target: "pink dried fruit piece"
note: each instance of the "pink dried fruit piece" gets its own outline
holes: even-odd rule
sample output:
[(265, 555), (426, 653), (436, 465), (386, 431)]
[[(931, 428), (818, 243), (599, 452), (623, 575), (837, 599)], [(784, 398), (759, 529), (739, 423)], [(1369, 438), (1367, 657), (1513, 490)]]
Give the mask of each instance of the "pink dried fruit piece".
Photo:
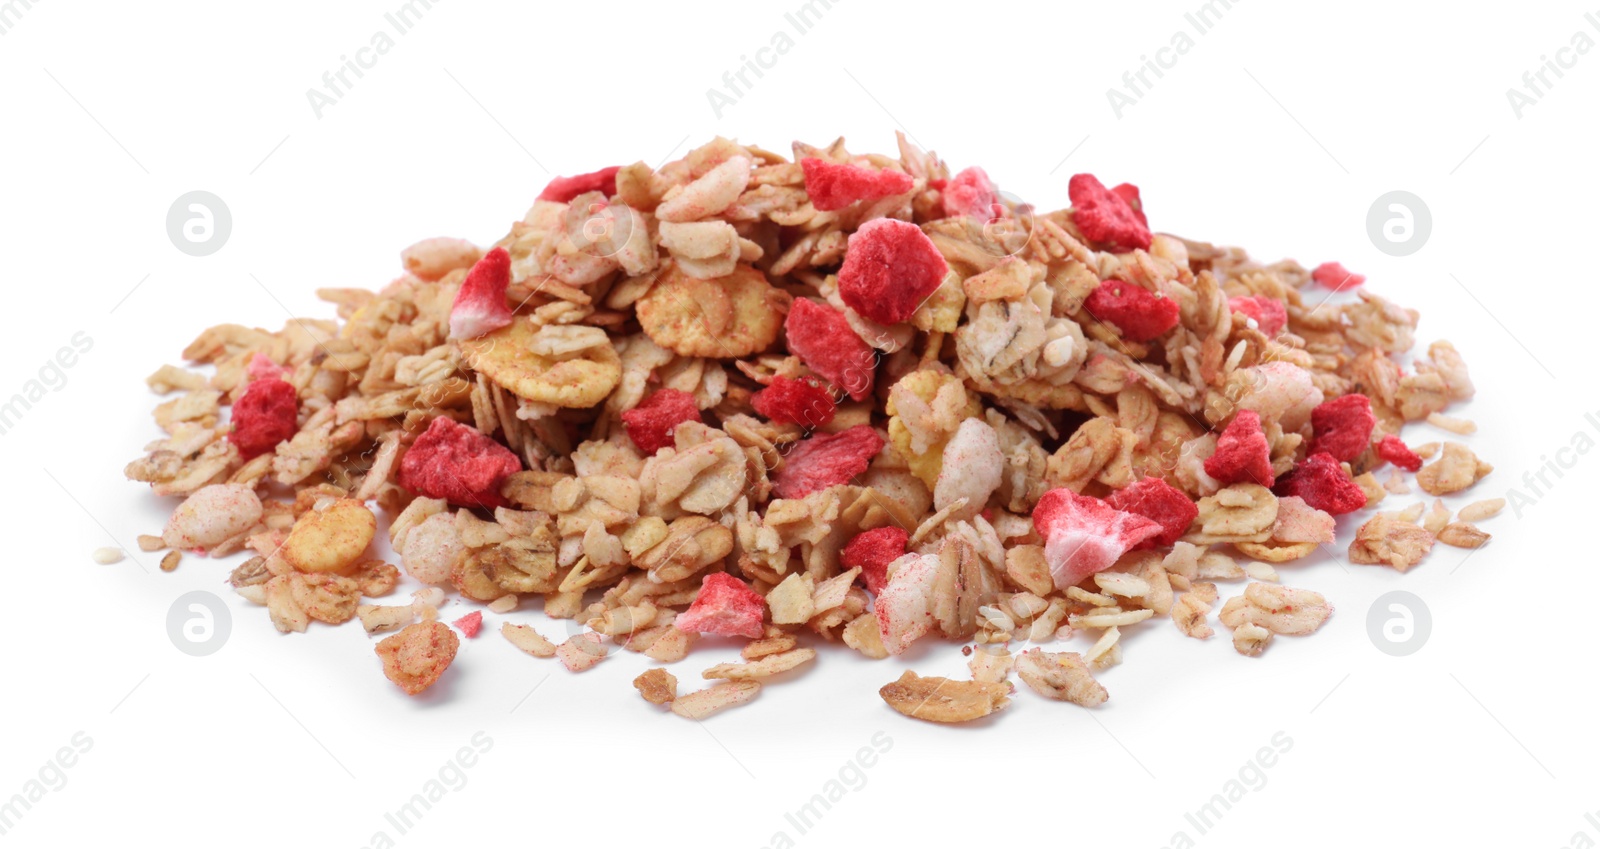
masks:
[(1327, 262), (1316, 267), (1311, 274), (1313, 280), (1318, 284), (1326, 288), (1341, 291), (1358, 287), (1364, 283), (1366, 279), (1364, 275), (1355, 274), (1337, 262)]
[(875, 596), (881, 594), (887, 583), (888, 565), (905, 554), (909, 535), (905, 529), (893, 525), (859, 533), (840, 551), (840, 564), (846, 570), (858, 567), (862, 568), (861, 577), (867, 588)]
[(1159, 296), (1137, 285), (1116, 280), (1108, 280), (1102, 282), (1085, 301), (1084, 308), (1092, 318), (1112, 324), (1129, 341), (1142, 343), (1156, 339), (1176, 327), (1180, 318), (1180, 308), (1174, 300)]
[(252, 380), (276, 379), (281, 380), (286, 379), (289, 371), (278, 364), (264, 354), (257, 352), (252, 355), (247, 367), (247, 372)]
[(751, 399), (751, 405), (758, 413), (774, 422), (797, 424), (813, 429), (828, 424), (835, 417), (836, 405), (831, 393), (815, 379), (802, 377), (798, 379), (776, 376), (767, 387), (755, 393)]
[(506, 292), (510, 282), (510, 255), (504, 248), (495, 248), (486, 254), (471, 268), (456, 295), (449, 318), (451, 339), (473, 339), (510, 325), (513, 319), (512, 311), (506, 303)]
[(231, 414), (232, 428), (227, 437), (238, 449), (242, 458), (247, 460), (274, 450), (278, 444), (293, 437), (297, 431), (298, 399), (297, 392), (293, 385), (281, 379), (269, 378), (252, 381), (245, 392), (233, 406)]
[(482, 628), (483, 616), (481, 611), (474, 611), (453, 621), (454, 626), (469, 638), (476, 637)]
[(1366, 506), (1367, 495), (1333, 456), (1323, 453), (1313, 454), (1279, 481), (1273, 491), (1280, 497), (1297, 496), (1310, 506), (1335, 516), (1353, 512)]
[(868, 425), (862, 424), (831, 434), (818, 434), (794, 444), (774, 480), (773, 494), (780, 498), (799, 499), (812, 492), (847, 483), (867, 470), (871, 460), (883, 448), (884, 440)]
[(845, 208), (859, 201), (871, 201), (911, 191), (915, 181), (908, 173), (887, 169), (875, 169), (840, 163), (835, 163), (815, 157), (801, 159), (806, 189), (814, 207), (820, 211), (834, 211)]
[(1414, 472), (1420, 469), (1423, 464), (1422, 458), (1405, 444), (1398, 436), (1390, 434), (1384, 436), (1376, 446), (1376, 453), (1382, 459), (1403, 470)]
[(893, 325), (910, 319), (918, 307), (938, 289), (948, 271), (946, 261), (926, 234), (916, 224), (882, 217), (862, 224), (848, 239), (845, 259), (838, 274), (839, 293), (844, 303), (861, 316), (880, 324)]
[(970, 167), (960, 172), (947, 183), (940, 194), (944, 212), (947, 217), (964, 216), (989, 221), (995, 217), (998, 194), (996, 187), (982, 168)]
[(609, 198), (616, 194), (616, 178), (621, 166), (612, 166), (598, 171), (580, 175), (554, 178), (538, 196), (537, 200), (568, 203), (575, 198), (586, 193), (597, 191)]
[(810, 369), (847, 393), (853, 400), (863, 400), (871, 395), (875, 376), (877, 356), (871, 347), (852, 329), (843, 313), (829, 306), (804, 298), (796, 298), (784, 324), (788, 350), (800, 358)]
[(1241, 296), (1229, 299), (1229, 307), (1231, 311), (1243, 314), (1254, 320), (1260, 332), (1269, 337), (1275, 336), (1286, 327), (1288, 318), (1287, 310), (1283, 301), (1265, 296)]
[(1252, 410), (1239, 410), (1218, 439), (1215, 453), (1204, 461), (1205, 473), (1224, 485), (1241, 482), (1255, 483), (1267, 487), (1273, 486), (1274, 474), (1270, 458), (1270, 447), (1263, 431), (1259, 414)]
[(1198, 516), (1198, 507), (1186, 494), (1161, 478), (1148, 477), (1113, 493), (1106, 499), (1106, 503), (1115, 509), (1147, 518), (1157, 523), (1162, 529), (1160, 534), (1151, 538), (1138, 547), (1143, 548), (1171, 546), (1185, 533)]
[(1313, 409), (1311, 419), (1314, 435), (1308, 452), (1312, 454), (1325, 453), (1340, 461), (1354, 460), (1368, 448), (1377, 420), (1371, 409), (1370, 399), (1362, 394), (1353, 393), (1324, 402)]
[(648, 397), (636, 407), (621, 414), (624, 426), (630, 438), (641, 451), (649, 455), (655, 455), (661, 448), (674, 445), (675, 439), (674, 435), (678, 425), (686, 421), (702, 421), (701, 414), (691, 393), (669, 388), (659, 390)]
[(1081, 495), (1065, 487), (1046, 492), (1036, 505), (1032, 514), (1036, 531), (1045, 539), (1045, 557), (1056, 587), (1064, 590), (1111, 566), (1125, 553), (1162, 534), (1163, 526), (1147, 518), (1117, 509), (1097, 498)]
[(399, 480), (403, 487), (426, 497), (445, 499), (460, 506), (490, 508), (506, 506), (498, 488), (506, 477), (523, 469), (520, 459), (507, 448), (476, 429), (442, 415), (435, 418), (401, 458)]
[(711, 573), (703, 579), (701, 588), (690, 608), (676, 618), (674, 625), (679, 631), (726, 636), (760, 638), (764, 632), (765, 603), (763, 598), (742, 581), (726, 573)]
[[(1072, 205), (1072, 218), (1079, 231), (1092, 242), (1120, 251), (1149, 248), (1152, 242), (1152, 235), (1146, 223), (1142, 208), (1136, 212), (1123, 195), (1109, 190), (1092, 174), (1077, 174), (1069, 182), (1069, 195)], [(1132, 195), (1137, 199), (1137, 189), (1130, 186)]]

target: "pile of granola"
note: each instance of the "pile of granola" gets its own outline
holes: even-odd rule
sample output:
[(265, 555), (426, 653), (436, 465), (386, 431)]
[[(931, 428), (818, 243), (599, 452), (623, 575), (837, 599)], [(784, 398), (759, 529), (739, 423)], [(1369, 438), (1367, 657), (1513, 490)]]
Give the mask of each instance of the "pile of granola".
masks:
[[(182, 354), (209, 374), (166, 365), (149, 378), (164, 434), (125, 473), (182, 502), (161, 534), (140, 539), (171, 570), (185, 551), (215, 557), (251, 551), (230, 582), (284, 633), (356, 620), (372, 635), (384, 673), (410, 695), (431, 687), (485, 620), (533, 604), (573, 627), (558, 644), (527, 624), (502, 622), (502, 637), (519, 650), (580, 672), (622, 648), (665, 665), (683, 660), (703, 636), (744, 640), (743, 661), (705, 669), (709, 687), (681, 695), (670, 671), (653, 667), (634, 682), (644, 699), (691, 719), (751, 700), (770, 677), (815, 661), (818, 639), (884, 659), (932, 636), (969, 644), (971, 681), (903, 674), (880, 694), (899, 713), (936, 722), (975, 720), (1009, 704), (1012, 673), (1040, 696), (1093, 707), (1109, 697), (1095, 675), (1121, 661), (1121, 630), (1160, 618), (1197, 640), (1226, 627), (1239, 654), (1259, 656), (1276, 637), (1312, 634), (1333, 612), (1321, 594), (1278, 584), (1278, 569), (1334, 543), (1338, 516), (1366, 512), (1390, 495), (1459, 493), (1491, 471), (1465, 444), (1407, 446), (1401, 427), (1419, 419), (1460, 434), (1474, 428), (1441, 412), (1475, 391), (1459, 353), (1442, 340), (1411, 360), (1418, 315), (1361, 289), (1364, 279), (1338, 265), (1258, 264), (1242, 251), (1151, 232), (1138, 188), (1073, 176), (1070, 208), (1045, 214), (1002, 197), (981, 168), (958, 172), (900, 137), (898, 158), (795, 143), (793, 158), (719, 138), (656, 170), (642, 163), (556, 180), (488, 251), (461, 239), (429, 239), (402, 252), (403, 274), (381, 290), (322, 289), (340, 320), (293, 319), (276, 332), (227, 324), (204, 331)], [(1368, 517), (1347, 552), (1350, 562), (1410, 569), (1436, 544), (1477, 548), (1489, 539), (1475, 524), (1501, 509), (1495, 500), (1452, 511), (1438, 500)], [(450, 626), (438, 620), (449, 593), (475, 606)], [(399, 567), (372, 555), (379, 532), (386, 533)], [(423, 588), (391, 604), (404, 573)], [(1083, 651), (1046, 650), (1084, 635)], [(1224, 601), (1219, 582), (1246, 582)]]

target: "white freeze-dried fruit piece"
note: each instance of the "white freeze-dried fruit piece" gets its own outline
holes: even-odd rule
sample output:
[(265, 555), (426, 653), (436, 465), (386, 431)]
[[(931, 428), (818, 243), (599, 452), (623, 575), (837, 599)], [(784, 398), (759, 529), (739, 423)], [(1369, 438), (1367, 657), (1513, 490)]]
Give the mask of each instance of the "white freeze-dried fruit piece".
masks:
[(250, 486), (242, 484), (214, 484), (198, 489), (176, 508), (163, 531), (162, 538), (167, 547), (178, 549), (208, 548), (251, 529), (262, 517), (263, 509), (259, 498)]
[(452, 513), (444, 512), (432, 515), (409, 530), (404, 539), (401, 562), (407, 573), (418, 580), (428, 584), (449, 584), (454, 570), (465, 557), (467, 550), (459, 534), (456, 516)]
[(941, 467), (934, 491), (934, 506), (941, 510), (963, 499), (965, 503), (957, 517), (970, 516), (982, 510), (995, 490), (999, 488), (1005, 466), (997, 432), (981, 418), (969, 418), (964, 420), (944, 448)]
[(672, 704), (671, 710), (676, 715), (695, 720), (703, 719), (724, 709), (747, 703), (756, 697), (762, 686), (758, 680), (736, 680), (723, 682), (702, 690), (678, 697)]
[(888, 568), (890, 576), (889, 582), (875, 601), (882, 643), (889, 653), (897, 655), (905, 651), (912, 643), (930, 630), (934, 622), (930, 604), (941, 562), (937, 554), (908, 554), (891, 563)]

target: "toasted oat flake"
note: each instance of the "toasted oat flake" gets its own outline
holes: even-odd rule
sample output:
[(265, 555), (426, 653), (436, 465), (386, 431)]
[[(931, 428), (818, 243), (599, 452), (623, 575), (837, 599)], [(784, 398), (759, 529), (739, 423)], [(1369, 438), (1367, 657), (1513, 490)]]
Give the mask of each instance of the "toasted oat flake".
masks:
[(1473, 502), (1461, 508), (1457, 515), (1462, 522), (1477, 522), (1497, 515), (1506, 505), (1506, 500), (1502, 498), (1497, 498)]
[(987, 683), (979, 681), (959, 681), (938, 677), (922, 677), (908, 670), (896, 681), (882, 687), (878, 693), (889, 706), (901, 714), (915, 718), (938, 723), (958, 723), (978, 719), (1005, 708), (1009, 703), (1009, 687), (1003, 683)]
[(1453, 433), (1464, 435), (1476, 434), (1477, 428), (1476, 423), (1467, 419), (1448, 416), (1435, 412), (1428, 415), (1426, 420), (1430, 424)]
[(635, 678), (633, 684), (645, 700), (656, 705), (671, 704), (677, 697), (677, 679), (664, 668), (653, 668)]
[(762, 686), (761, 682), (754, 680), (737, 680), (722, 682), (707, 688), (676, 698), (672, 703), (671, 709), (673, 713), (688, 719), (700, 720), (728, 708), (744, 704), (755, 698)]

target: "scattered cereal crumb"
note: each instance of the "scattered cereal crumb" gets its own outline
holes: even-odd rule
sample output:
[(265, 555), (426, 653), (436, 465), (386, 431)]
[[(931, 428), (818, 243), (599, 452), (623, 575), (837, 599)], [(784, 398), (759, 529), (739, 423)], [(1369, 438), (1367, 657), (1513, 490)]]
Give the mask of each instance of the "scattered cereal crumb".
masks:
[(92, 554), (92, 558), (97, 564), (104, 565), (109, 565), (117, 563), (124, 559), (125, 553), (120, 547), (102, 547), (95, 550)]

